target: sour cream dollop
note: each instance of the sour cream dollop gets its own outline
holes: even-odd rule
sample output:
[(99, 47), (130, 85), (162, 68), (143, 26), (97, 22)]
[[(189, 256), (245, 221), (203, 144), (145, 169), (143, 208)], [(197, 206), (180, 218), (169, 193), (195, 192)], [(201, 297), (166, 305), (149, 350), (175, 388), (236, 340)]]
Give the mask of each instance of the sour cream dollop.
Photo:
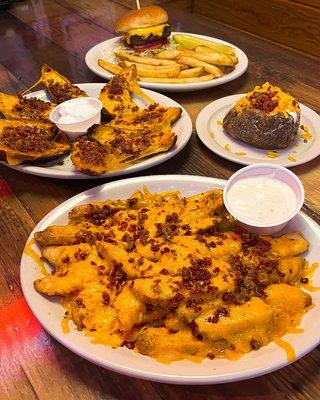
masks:
[(77, 98), (66, 102), (61, 104), (58, 110), (59, 117), (57, 121), (59, 123), (75, 123), (83, 121), (92, 117), (97, 113), (97, 109), (85, 98)]
[(297, 199), (295, 194), (291, 187), (281, 180), (263, 175), (259, 175), (246, 178), (240, 179), (231, 186), (227, 193), (227, 199), (229, 207), (233, 212), (234, 216), (245, 223), (257, 225), (267, 225), (276, 224), (290, 217), (296, 209), (297, 205)]

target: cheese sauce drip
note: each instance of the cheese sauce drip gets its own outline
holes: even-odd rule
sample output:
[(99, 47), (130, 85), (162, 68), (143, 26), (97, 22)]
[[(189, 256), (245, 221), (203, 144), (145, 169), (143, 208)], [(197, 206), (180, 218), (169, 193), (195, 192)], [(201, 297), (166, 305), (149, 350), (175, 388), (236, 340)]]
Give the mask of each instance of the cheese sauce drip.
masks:
[(33, 238), (31, 241), (27, 242), (26, 246), (25, 244), (24, 253), (26, 254), (34, 260), (39, 267), (40, 271), (44, 276), (48, 276), (49, 275), (45, 267), (43, 259), (42, 259), (32, 247), (35, 243), (35, 241)]

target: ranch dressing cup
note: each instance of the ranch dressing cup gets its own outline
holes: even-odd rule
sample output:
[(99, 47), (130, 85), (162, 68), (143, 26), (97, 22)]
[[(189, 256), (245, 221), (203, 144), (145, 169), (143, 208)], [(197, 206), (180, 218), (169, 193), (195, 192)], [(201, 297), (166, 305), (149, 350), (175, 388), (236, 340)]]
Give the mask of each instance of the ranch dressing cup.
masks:
[(84, 134), (85, 134), (90, 127), (101, 122), (101, 116), (102, 104), (99, 99), (88, 97), (81, 97), (68, 100), (56, 106), (51, 112), (49, 118), (61, 131), (65, 132), (71, 141)]
[(241, 169), (231, 176), (224, 189), (223, 197), (225, 206), (231, 215), (247, 230), (254, 233), (267, 235), (276, 233), (280, 231), (286, 226), (288, 222), (298, 214), (304, 202), (304, 189), (302, 184), (298, 177), (291, 171), (283, 167), (271, 164), (256, 164)]

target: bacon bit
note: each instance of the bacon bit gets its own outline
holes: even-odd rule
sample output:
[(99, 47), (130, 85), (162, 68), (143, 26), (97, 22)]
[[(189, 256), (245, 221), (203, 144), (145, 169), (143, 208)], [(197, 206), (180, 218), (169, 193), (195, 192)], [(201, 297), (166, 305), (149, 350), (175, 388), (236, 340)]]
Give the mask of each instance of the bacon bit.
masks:
[(82, 298), (78, 297), (77, 299), (76, 297), (75, 303), (81, 308), (85, 307), (84, 306), (84, 303)]
[(108, 293), (107, 292), (103, 292), (102, 296), (103, 302), (103, 304), (107, 306), (110, 305), (110, 297)]
[(225, 292), (222, 296), (222, 299), (225, 303), (230, 304), (235, 303), (236, 301), (236, 297), (233, 293), (229, 292)]
[(208, 322), (211, 323), (217, 323), (221, 317), (225, 316), (229, 316), (230, 312), (229, 309), (223, 307), (219, 307), (212, 316), (207, 319)]
[(254, 92), (248, 99), (250, 102), (253, 108), (256, 109), (263, 111), (265, 113), (269, 113), (273, 111), (278, 105), (278, 100), (272, 98), (278, 93), (275, 91), (269, 91), (267, 92)]
[(82, 138), (76, 142), (76, 150), (77, 150), (75, 154), (79, 157), (84, 164), (92, 164), (98, 166), (105, 164), (106, 154), (105, 149), (97, 142)]
[(13, 111), (17, 112), (21, 118), (26, 117), (31, 120), (33, 119), (38, 120), (43, 118), (46, 112), (50, 109), (51, 105), (50, 103), (41, 100), (35, 97), (28, 98), (19, 96), (19, 102), (13, 107)]
[(127, 347), (128, 349), (133, 350), (135, 347), (135, 342), (124, 341), (122, 344), (123, 347)]
[(77, 261), (83, 261), (89, 256), (89, 252), (88, 252), (84, 250), (81, 250), (80, 248), (75, 252), (74, 256)]
[(259, 341), (255, 339), (251, 339), (250, 344), (252, 350), (258, 350), (262, 347), (262, 343)]
[(3, 145), (8, 147), (11, 149), (20, 151), (25, 153), (32, 152), (42, 153), (48, 150), (53, 148), (55, 142), (52, 139), (54, 135), (58, 130), (57, 128), (44, 129), (36, 126), (6, 126), (2, 130), (3, 134), (0, 141)]
[(77, 87), (72, 85), (73, 84), (67, 84), (55, 83), (52, 81), (49, 85), (48, 89), (51, 97), (53, 98), (55, 102), (59, 104), (65, 101), (82, 96), (85, 93)]

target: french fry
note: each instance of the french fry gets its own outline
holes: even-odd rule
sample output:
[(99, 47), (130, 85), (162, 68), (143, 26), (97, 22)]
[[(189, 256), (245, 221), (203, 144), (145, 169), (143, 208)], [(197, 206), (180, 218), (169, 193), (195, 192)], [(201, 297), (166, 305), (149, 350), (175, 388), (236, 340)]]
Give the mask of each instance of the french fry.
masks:
[(238, 63), (238, 57), (234, 55), (229, 55), (230, 59), (233, 61), (234, 65)]
[(189, 66), (188, 66), (184, 64), (179, 63), (178, 65), (180, 65), (181, 69), (181, 71), (189, 69)]
[(204, 71), (205, 71), (209, 74), (213, 75), (217, 78), (223, 76), (223, 72), (217, 67), (213, 65), (207, 63), (191, 57), (181, 57), (176, 60), (180, 63), (188, 65), (191, 67), (203, 67)]
[(121, 73), (122, 69), (122, 67), (117, 64), (112, 63), (107, 61), (103, 59), (98, 59), (98, 65), (109, 72), (110, 72), (115, 75)]
[[(217, 52), (205, 46), (197, 46), (194, 50), (196, 51), (194, 52), (207, 54), (210, 53), (217, 53)], [(234, 65), (238, 63), (238, 57), (234, 55), (228, 54), (228, 56), (232, 61)], [(222, 54), (224, 53), (220, 53), (218, 54)]]
[(196, 68), (192, 68), (185, 70), (181, 71), (178, 76), (178, 78), (188, 78), (197, 77), (202, 75), (204, 71), (203, 67), (194, 67)]
[(178, 64), (175, 61), (171, 60), (162, 60), (154, 58), (148, 57), (143, 57), (131, 55), (125, 52), (121, 51), (119, 52), (115, 52), (115, 55), (122, 60), (126, 60), (137, 63), (151, 65), (164, 66), (166, 65), (169, 66)]
[(177, 84), (181, 83), (185, 84), (188, 83), (195, 83), (207, 81), (208, 81), (216, 78), (213, 74), (207, 74), (209, 75), (204, 75), (199, 77), (187, 78), (160, 78), (142, 77), (138, 76), (138, 80), (144, 82), (162, 83), (169, 84)]
[(234, 64), (230, 57), (228, 55), (221, 53), (216, 52), (208, 53), (195, 52), (195, 51), (188, 50), (186, 51), (180, 51), (181, 56), (184, 57), (184, 56), (191, 57), (210, 64), (222, 66), (233, 66)]
[(172, 49), (174, 50), (165, 50), (155, 55), (156, 58), (159, 59), (173, 60), (174, 59), (180, 55), (180, 51), (178, 50), (176, 50)]
[(137, 71), (138, 76), (149, 77), (170, 78), (177, 77), (180, 72), (181, 67), (178, 64), (170, 66), (161, 66), (157, 68), (154, 66), (147, 65), (138, 63), (134, 63), (126, 60), (123, 61), (124, 66), (128, 67), (132, 65), (136, 65)]
[(177, 64), (171, 66), (164, 65), (166, 66), (159, 66), (144, 64), (133, 62), (126, 60), (122, 60), (121, 62), (120, 60), (120, 65), (127, 67), (134, 65), (142, 67), (146, 69), (149, 69), (153, 71), (163, 70), (167, 70), (168, 68), (172, 68), (178, 66), (180, 66), (180, 64), (176, 63)]

